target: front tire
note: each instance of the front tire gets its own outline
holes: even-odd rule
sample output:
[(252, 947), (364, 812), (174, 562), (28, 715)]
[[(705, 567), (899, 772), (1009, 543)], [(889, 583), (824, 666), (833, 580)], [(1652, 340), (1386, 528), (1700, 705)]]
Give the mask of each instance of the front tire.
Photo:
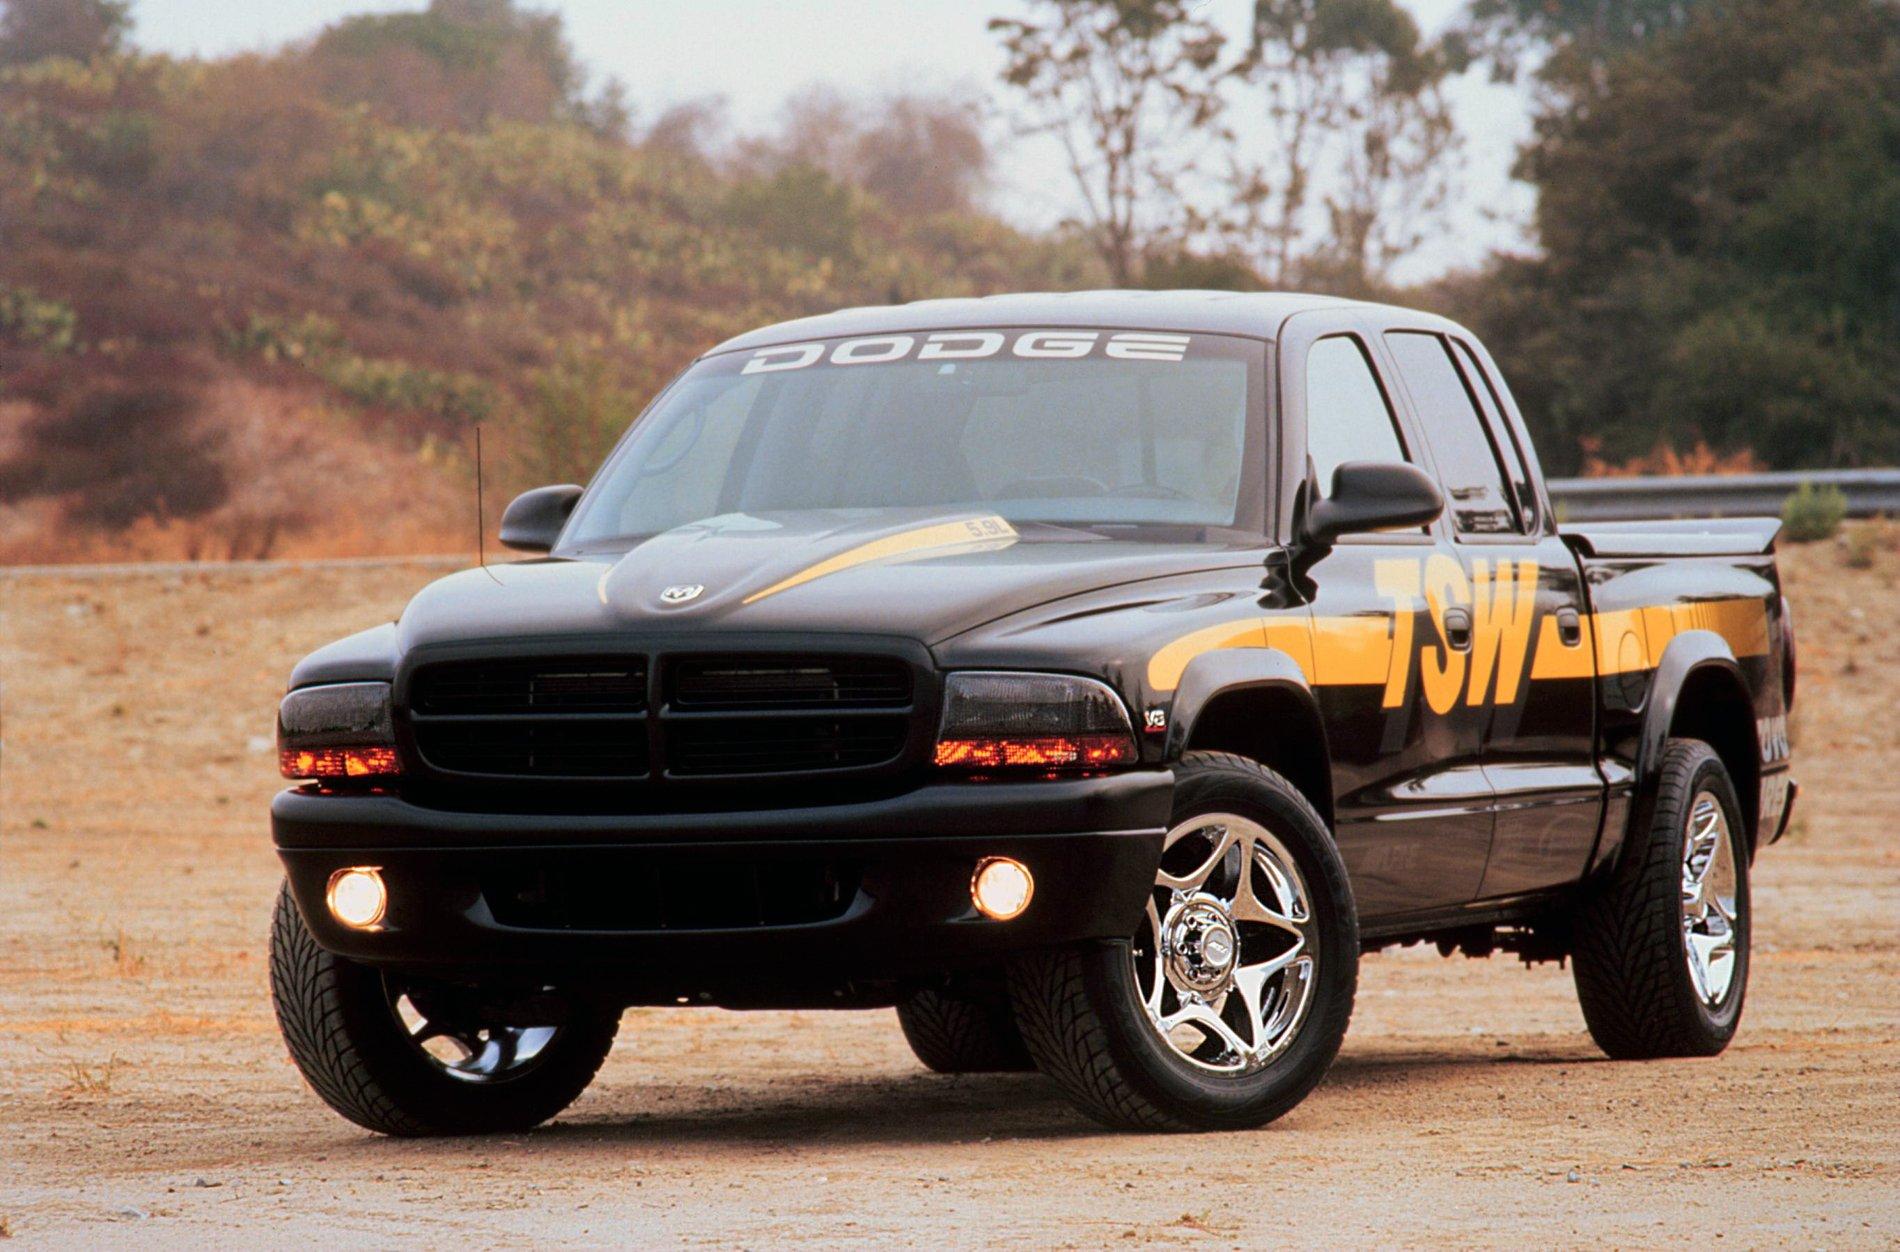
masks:
[(1713, 749), (1699, 740), (1667, 740), (1649, 829), (1632, 833), (1615, 873), (1588, 898), (1576, 921), (1573, 976), (1588, 1029), (1604, 1052), (1617, 1059), (1712, 1056), (1724, 1051), (1739, 1026), (1747, 983), (1750, 941), (1749, 868), (1741, 810), (1727, 770)]
[(339, 957), (317, 946), (286, 885), (279, 895), (271, 933), (270, 978), (276, 1016), (292, 1058), (313, 1090), (340, 1115), (367, 1129), (395, 1137), (527, 1131), (561, 1112), (587, 1087), (611, 1049), (620, 1014), (611, 1006), (545, 994), (498, 1008), (468, 988), (386, 972)]
[(1082, 1111), (1113, 1128), (1172, 1131), (1250, 1128), (1272, 1121), (1298, 1104), (1319, 1083), (1337, 1054), (1352, 1016), (1359, 956), (1356, 914), (1346, 871), (1324, 821), (1287, 779), (1253, 761), (1229, 754), (1191, 753), (1177, 769), (1173, 820), (1143, 919), (1131, 940), (1025, 955), (1011, 966), (1011, 988), (1021, 1034), (1037, 1064)]
[(917, 1059), (935, 1073), (950, 1074), (1025, 1072), (1036, 1068), (1018, 1030), (1005, 988), (961, 978), (942, 987), (919, 990), (895, 1008), (903, 1033)]

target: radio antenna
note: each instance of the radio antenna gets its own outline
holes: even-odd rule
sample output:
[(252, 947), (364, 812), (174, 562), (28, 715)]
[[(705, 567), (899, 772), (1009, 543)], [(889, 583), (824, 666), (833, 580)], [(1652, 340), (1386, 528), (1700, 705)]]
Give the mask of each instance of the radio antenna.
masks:
[(486, 566), (485, 547), (484, 459), (481, 422), (476, 422), (474, 428), (475, 443), (476, 515), (478, 564), (498, 585), (501, 580)]

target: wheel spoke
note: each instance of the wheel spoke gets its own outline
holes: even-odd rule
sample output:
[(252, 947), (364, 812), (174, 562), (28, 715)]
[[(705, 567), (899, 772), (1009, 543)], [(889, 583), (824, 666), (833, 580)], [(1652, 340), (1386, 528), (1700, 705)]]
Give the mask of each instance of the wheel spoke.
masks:
[(1252, 1041), (1251, 1050), (1258, 1051), (1266, 1045), (1266, 1025), (1264, 1013), (1264, 1002), (1266, 982), (1276, 970), (1269, 969), (1271, 962), (1236, 970), (1234, 977), (1234, 987), (1243, 1005)]
[(1726, 840), (1722, 838), (1720, 807), (1712, 798), (1704, 797), (1695, 805), (1691, 820), (1691, 830), (1685, 855), (1685, 885), (1691, 882), (1699, 886), (1705, 883), (1721, 855)]
[(1251, 1046), (1244, 1042), (1212, 1007), (1203, 1001), (1186, 1001), (1177, 1012), (1161, 1020), (1162, 1033), (1166, 1036), (1183, 1025), (1191, 1025), (1204, 1032), (1212, 1034), (1238, 1058), (1245, 1058), (1252, 1050)]
[(1157, 870), (1156, 885), (1184, 892), (1193, 891), (1203, 887), (1237, 841), (1237, 837), (1231, 828), (1223, 826), (1216, 828), (1220, 832), (1214, 840), (1215, 847), (1205, 860), (1187, 874), (1179, 876), (1173, 875), (1162, 869)]
[(1720, 918), (1726, 927), (1732, 929), (1734, 923), (1737, 919), (1736, 903), (1733, 897), (1724, 897), (1717, 889), (1711, 888), (1705, 892), (1704, 903), (1707, 911), (1705, 916)]
[[(1299, 893), (1270, 853), (1265, 854), (1250, 840), (1246, 845), (1241, 874), (1231, 904), (1232, 915), (1236, 920), (1255, 922), (1274, 926), (1297, 938), (1305, 938), (1305, 922), (1310, 920)], [(1267, 877), (1275, 897), (1271, 904), (1260, 899), (1254, 885), (1254, 877), (1256, 869)]]
[(1294, 945), (1271, 959), (1241, 967), (1235, 971), (1235, 984), (1239, 985), (1244, 977), (1253, 979), (1262, 984), (1268, 979), (1293, 965), (1299, 960), (1310, 956), (1303, 941)]
[(1152, 985), (1144, 1001), (1151, 1015), (1159, 1015), (1164, 991), (1168, 984), (1164, 958), (1162, 923), (1151, 892), (1146, 905), (1146, 915), (1150, 936), (1150, 947), (1149, 960), (1151, 967)]
[(414, 990), (388, 976), (384, 983), (392, 1016), (415, 1051), (445, 1075), (467, 1082), (484, 1082), (505, 1077), (535, 1063), (562, 1032), (561, 1026), (488, 1025), (479, 1020), (479, 1011), (457, 990), (423, 986)]

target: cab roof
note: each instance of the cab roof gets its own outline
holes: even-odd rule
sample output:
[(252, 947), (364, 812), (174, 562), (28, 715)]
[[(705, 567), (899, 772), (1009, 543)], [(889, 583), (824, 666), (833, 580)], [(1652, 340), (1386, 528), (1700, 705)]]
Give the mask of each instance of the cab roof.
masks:
[(1335, 297), (1296, 293), (1250, 293), (1208, 290), (1097, 290), (1060, 293), (1022, 293), (919, 301), (897, 305), (856, 307), (770, 325), (735, 336), (711, 351), (715, 353), (833, 337), (993, 327), (1068, 327), (1236, 334), (1271, 340), (1289, 315), (1313, 309), (1371, 305)]

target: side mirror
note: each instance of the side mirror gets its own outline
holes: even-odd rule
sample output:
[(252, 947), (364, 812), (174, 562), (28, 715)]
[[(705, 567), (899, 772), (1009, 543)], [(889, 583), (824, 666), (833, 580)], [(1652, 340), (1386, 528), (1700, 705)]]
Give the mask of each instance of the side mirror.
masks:
[(1305, 539), (1317, 547), (1329, 547), (1342, 535), (1426, 524), (1438, 518), (1444, 509), (1444, 497), (1437, 483), (1427, 473), (1407, 463), (1347, 462), (1335, 468), (1330, 494), (1309, 507), (1305, 525)]
[(505, 510), (500, 524), (500, 542), (507, 547), (530, 553), (546, 553), (551, 549), (583, 493), (583, 487), (566, 484), (532, 489), (516, 497)]

